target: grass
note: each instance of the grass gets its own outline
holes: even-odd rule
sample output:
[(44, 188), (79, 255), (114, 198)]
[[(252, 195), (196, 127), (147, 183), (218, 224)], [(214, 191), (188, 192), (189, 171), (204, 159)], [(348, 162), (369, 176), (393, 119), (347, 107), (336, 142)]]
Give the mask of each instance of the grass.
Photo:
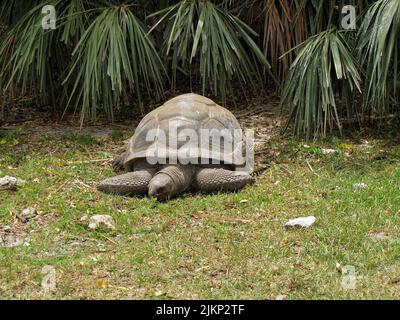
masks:
[[(358, 144), (351, 140), (335, 140), (305, 144), (299, 141), (289, 140), (285, 143), (271, 142), (271, 147), (280, 147), (272, 166), (258, 177), (256, 184), (238, 193), (206, 195), (188, 194), (166, 203), (158, 203), (154, 200), (103, 195), (95, 190), (96, 183), (113, 174), (109, 162), (93, 160), (112, 158), (121, 148), (129, 133), (123, 132), (113, 133), (105, 141), (82, 134), (51, 137), (33, 132), (1, 132), (0, 139), (7, 141), (0, 146), (0, 176), (11, 175), (26, 180), (26, 185), (17, 192), (0, 192), (0, 227), (6, 225), (29, 235), (29, 245), (12, 248), (0, 248), (0, 299), (34, 298), (90, 299), (113, 298), (177, 299), (181, 298), (220, 299), (274, 299), (281, 294), (290, 299), (333, 299), (400, 298), (400, 226), (400, 169), (399, 164), (400, 146), (377, 139)], [(110, 233), (91, 231), (87, 228), (87, 219), (94, 214), (109, 214), (116, 220), (116, 230)], [(307, 230), (286, 230), (283, 225), (289, 218), (316, 215), (317, 223)], [(49, 265), (56, 269), (57, 292), (45, 293), (41, 290), (42, 268)], [(338, 264), (355, 266), (357, 278), (355, 290), (345, 290), (341, 285), (343, 275), (337, 269)], [(38, 216), (23, 226), (14, 215), (33, 205), (37, 206)], [(321, 147), (334, 147), (338, 152), (332, 155), (322, 155)], [(367, 183), (368, 189), (354, 190), (353, 183)]]

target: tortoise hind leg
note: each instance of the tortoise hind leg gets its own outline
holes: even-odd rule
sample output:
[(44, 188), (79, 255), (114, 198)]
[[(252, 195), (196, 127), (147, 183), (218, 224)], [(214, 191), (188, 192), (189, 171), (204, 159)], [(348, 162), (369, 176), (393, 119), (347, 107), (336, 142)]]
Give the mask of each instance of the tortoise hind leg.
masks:
[(200, 168), (197, 173), (195, 180), (197, 187), (200, 191), (208, 192), (229, 191), (235, 191), (241, 189), (247, 185), (254, 183), (254, 178), (246, 173), (241, 173), (234, 171), (228, 170), (221, 168)]
[(147, 193), (148, 189), (148, 185), (150, 181), (154, 175), (156, 171), (151, 169), (145, 169), (141, 170), (130, 172), (107, 179), (100, 183), (97, 187), (98, 190), (109, 194), (126, 195), (143, 195)]

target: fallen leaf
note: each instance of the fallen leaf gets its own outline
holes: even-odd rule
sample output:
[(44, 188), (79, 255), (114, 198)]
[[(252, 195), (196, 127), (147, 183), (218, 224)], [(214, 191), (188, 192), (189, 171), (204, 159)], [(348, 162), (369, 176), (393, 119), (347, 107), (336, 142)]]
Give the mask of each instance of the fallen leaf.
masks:
[(103, 279), (100, 279), (96, 281), (96, 285), (100, 288), (104, 289), (108, 287), (108, 283), (107, 280)]

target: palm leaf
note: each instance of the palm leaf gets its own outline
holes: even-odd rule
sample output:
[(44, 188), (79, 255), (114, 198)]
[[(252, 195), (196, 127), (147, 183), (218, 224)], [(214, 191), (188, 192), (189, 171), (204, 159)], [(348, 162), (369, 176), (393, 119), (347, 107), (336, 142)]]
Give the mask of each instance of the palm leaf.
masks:
[[(5, 36), (0, 47), (0, 79), (4, 79), (5, 83), (0, 84), (6, 90), (11, 87), (16, 88), (23, 96), (27, 91), (38, 89), (44, 103), (48, 102), (49, 92), (54, 92), (54, 84), (57, 71), (55, 67), (51, 62), (51, 52), (57, 55), (54, 51), (56, 33), (44, 30), (41, 25), (43, 16), (41, 11), (44, 4), (41, 3), (30, 10), (13, 26)], [(62, 0), (54, 0), (45, 2), (49, 4), (56, 6), (61, 4)], [(57, 53), (61, 54), (62, 50)]]
[(336, 103), (334, 85), (335, 81), (339, 81), (349, 89), (348, 92), (361, 91), (360, 86), (361, 80), (356, 61), (352, 55), (348, 44), (343, 33), (334, 29), (330, 29), (308, 39), (300, 46), (298, 55), (291, 67), (283, 88), (281, 99), (281, 106), (290, 105), (290, 113), (289, 120), (286, 127), (293, 121), (295, 132), (299, 135), (304, 135), (308, 138), (319, 135), (325, 136), (328, 129), (336, 127), (341, 128), (339, 113), (339, 109)]
[[(365, 107), (373, 112), (386, 113), (388, 112), (390, 92), (396, 92), (398, 66), (399, 62), (398, 59), (400, 31), (400, 1), (396, 0), (379, 0), (372, 5), (365, 16), (358, 34), (358, 52), (362, 63), (366, 65), (366, 74)], [(391, 79), (393, 90), (389, 90), (389, 85)]]
[(122, 96), (127, 95), (129, 90), (135, 93), (140, 103), (142, 99), (142, 89), (141, 82), (149, 95), (158, 98), (163, 95), (163, 79), (167, 77), (162, 63), (143, 25), (128, 6), (113, 6), (99, 9), (100, 13), (86, 30), (73, 52), (73, 58), (69, 72), (64, 83), (72, 81), (73, 87), (69, 103), (74, 101), (76, 107), (81, 106), (82, 113), (81, 122), (87, 117), (95, 121), (98, 106), (102, 106), (111, 117)]
[(257, 35), (251, 28), (237, 17), (209, 1), (191, 0), (183, 0), (170, 7), (153, 15), (163, 15), (156, 27), (163, 23), (167, 25), (164, 34), (164, 54), (170, 58), (171, 62), (173, 87), (176, 83), (177, 72), (182, 69), (190, 73), (193, 65), (199, 66), (203, 95), (210, 89), (214, 95), (220, 95), (225, 103), (228, 92), (231, 92), (232, 80), (236, 79), (242, 85), (249, 84), (255, 89), (262, 81), (259, 65), (266, 66), (269, 71), (270, 66), (259, 48), (252, 38)]
[[(295, 56), (295, 52), (290, 50), (304, 42), (308, 34), (308, 28), (302, 0), (286, 0), (282, 1), (268, 0), (264, 0), (263, 6), (264, 18), (264, 35), (263, 44), (265, 56), (272, 62), (272, 69), (274, 73), (280, 80), (284, 79)], [(284, 53), (289, 52), (288, 55)]]

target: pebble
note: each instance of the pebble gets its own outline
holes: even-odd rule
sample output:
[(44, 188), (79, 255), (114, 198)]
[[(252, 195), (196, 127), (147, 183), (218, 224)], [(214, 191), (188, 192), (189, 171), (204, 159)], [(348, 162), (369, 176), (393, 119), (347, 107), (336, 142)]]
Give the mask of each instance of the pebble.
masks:
[(17, 188), (25, 183), (24, 181), (14, 177), (6, 176), (1, 178), (0, 179), (0, 191), (7, 190), (16, 190)]
[(357, 190), (364, 190), (368, 188), (368, 185), (364, 183), (355, 183), (354, 185), (353, 183), (353, 188)]
[(31, 219), (37, 215), (37, 211), (35, 207), (30, 207), (25, 209), (18, 215), (17, 216), (21, 221), (21, 222), (25, 223), (29, 221)]
[(17, 247), (25, 244), (26, 242), (26, 238), (11, 234), (5, 234), (7, 235), (0, 236), (0, 247), (4, 247), (9, 248)]
[(308, 228), (315, 223), (316, 219), (314, 216), (310, 216), (308, 217), (302, 217), (290, 220), (285, 224), (285, 227), (290, 228), (296, 228), (294, 227), (303, 228)]
[(335, 154), (337, 151), (338, 150), (332, 149), (328, 149), (330, 148), (324, 149), (325, 148), (321, 149), (322, 154), (327, 155), (331, 154)]
[(115, 223), (112, 217), (108, 215), (95, 215), (90, 218), (88, 227), (92, 230), (102, 229), (109, 230), (115, 230)]

